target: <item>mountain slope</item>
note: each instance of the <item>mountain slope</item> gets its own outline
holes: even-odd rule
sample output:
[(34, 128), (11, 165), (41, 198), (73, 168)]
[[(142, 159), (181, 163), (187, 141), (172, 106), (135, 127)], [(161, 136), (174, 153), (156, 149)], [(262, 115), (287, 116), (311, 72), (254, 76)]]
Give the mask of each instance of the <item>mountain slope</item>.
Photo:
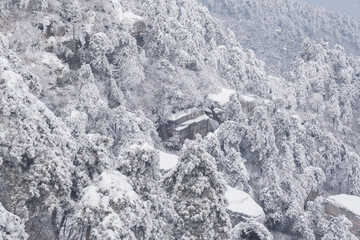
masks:
[[(278, 51), (280, 46), (275, 38), (266, 42), (270, 32), (254, 28), (254, 21), (263, 29), (276, 26), (281, 19), (309, 23), (300, 13), (304, 11), (313, 19), (334, 19), (337, 26), (334, 31), (349, 31), (349, 39), (339, 38), (353, 55), (357, 55), (357, 31), (352, 31), (357, 22), (347, 18), (327, 13), (290, 1), (274, 1), (208, 2), (211, 10), (225, 15), (218, 20), (194, 0), (90, 0), (8, 1), (1, 2), (0, 50), (0, 190), (10, 194), (0, 196), (3, 211), (14, 223), (14, 231), (0, 225), (0, 236), (34, 239), (197, 239), (288, 238), (317, 239), (338, 234), (354, 238), (346, 219), (327, 219), (323, 209), (327, 195), (343, 193), (360, 196), (360, 160), (358, 147), (360, 59), (348, 54), (342, 47), (316, 43), (318, 34), (310, 42), (297, 39), (308, 34), (297, 23), (289, 27), (281, 42), (289, 44), (293, 58)], [(182, 115), (192, 109), (212, 123), (213, 133), (206, 132), (182, 143), (175, 137), (164, 143), (156, 130), (170, 122), (172, 116), (183, 116), (190, 126), (196, 126), (197, 121)], [(230, 211), (225, 197), (227, 186), (246, 192), (264, 211), (266, 217), (256, 221)], [(224, 20), (234, 21), (234, 16), (242, 16), (249, 20), (243, 27), (250, 32), (244, 36), (258, 46), (266, 63), (258, 59), (246, 41), (224, 26)], [(159, 150), (179, 155), (179, 162), (170, 170), (159, 169)], [(282, 77), (271, 76), (265, 71), (278, 65), (282, 68)], [(210, 96), (219, 96), (224, 89), (232, 94), (219, 102)], [(329, 36), (334, 33), (319, 20), (318, 24)], [(270, 9), (264, 20), (258, 21), (265, 8)], [(335, 233), (335, 223), (341, 225), (342, 232)], [(141, 35), (134, 31), (134, 26), (142, 26)], [(275, 4), (283, 4), (278, 13)], [(276, 53), (279, 59), (268, 61)], [(238, 13), (242, 11), (248, 11), (248, 16)], [(337, 24), (345, 19), (350, 20), (343, 24)]]
[(227, 1), (219, 0), (200, 0), (199, 2), (208, 7), (210, 12), (220, 19), (224, 26), (233, 30), (237, 39), (244, 47), (252, 49), (258, 57), (266, 62), (271, 73), (276, 74), (281, 74), (285, 73), (289, 62), (293, 61), (293, 55), (300, 51), (302, 42), (307, 38), (317, 43), (328, 42), (331, 48), (338, 44), (344, 47), (346, 53), (357, 56), (360, 54), (360, 23), (358, 19), (344, 15), (327, 11), (323, 9), (295, 0), (242, 0), (238, 1), (234, 0)]

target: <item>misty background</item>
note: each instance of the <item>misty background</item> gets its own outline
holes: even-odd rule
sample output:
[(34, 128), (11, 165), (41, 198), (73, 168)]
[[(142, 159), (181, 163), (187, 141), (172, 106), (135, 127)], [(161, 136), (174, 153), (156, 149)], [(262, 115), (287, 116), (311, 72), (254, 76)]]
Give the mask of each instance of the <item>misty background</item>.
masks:
[(328, 10), (347, 14), (351, 16), (353, 16), (359, 19), (360, 19), (360, 0), (299, 0), (305, 2), (306, 2), (310, 4), (319, 6), (323, 7)]

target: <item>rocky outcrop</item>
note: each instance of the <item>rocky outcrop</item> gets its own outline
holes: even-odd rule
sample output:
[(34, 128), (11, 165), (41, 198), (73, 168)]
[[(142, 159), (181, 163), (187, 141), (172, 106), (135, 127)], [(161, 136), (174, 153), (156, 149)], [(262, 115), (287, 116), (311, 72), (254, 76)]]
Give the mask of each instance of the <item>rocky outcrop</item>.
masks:
[(241, 96), (240, 97), (240, 103), (242, 107), (242, 112), (250, 116), (254, 115), (253, 114), (253, 112), (256, 106), (256, 99), (250, 96), (247, 96), (243, 95)]
[(72, 39), (62, 42), (62, 45), (66, 47), (67, 51), (60, 55), (58, 57), (68, 64), (70, 69), (73, 70), (77, 70), (81, 68), (81, 58), (80, 53), (81, 43), (79, 40), (75, 39)]
[(334, 217), (336, 217), (340, 215), (344, 215), (346, 218), (352, 222), (353, 226), (350, 230), (355, 234), (360, 237), (360, 197), (355, 196), (351, 195), (341, 194), (339, 195), (331, 196), (326, 199), (325, 204), (325, 212), (329, 218)]
[[(36, 11), (41, 11), (43, 8), (43, 4), (41, 0), (29, 0), (26, 6), (26, 10), (31, 13), (38, 12)], [(19, 2), (20, 4), (20, 1)]]
[(147, 33), (146, 26), (145, 22), (143, 20), (139, 20), (135, 22), (133, 28), (133, 32), (131, 34), (137, 41), (137, 45), (141, 47), (143, 47), (145, 45), (145, 41), (144, 37), (145, 37)]
[(48, 38), (53, 37), (51, 36), (58, 37), (62, 37), (66, 35), (66, 28), (65, 24), (58, 22), (53, 21), (48, 25), (46, 27), (45, 37)]
[(182, 143), (187, 139), (194, 139), (197, 133), (204, 137), (208, 133), (214, 131), (214, 128), (210, 118), (205, 114), (204, 110), (201, 110), (194, 108), (190, 109), (171, 115), (168, 119), (167, 124), (160, 126), (159, 131), (160, 136), (163, 141), (167, 141), (176, 134), (179, 138), (180, 143)]
[[(207, 96), (207, 99), (211, 101), (211, 106), (210, 108), (214, 117), (214, 119), (220, 123), (224, 121), (223, 117), (223, 106), (227, 104), (227, 103), (231, 101), (231, 96), (235, 94), (235, 90), (225, 88), (221, 88), (219, 93), (212, 93)], [(245, 95), (237, 95), (241, 105), (242, 111), (244, 113), (248, 116), (251, 117), (253, 114), (255, 108), (258, 103), (256, 97)]]
[(257, 204), (253, 198), (245, 192), (236, 189), (229, 186), (227, 186), (227, 190), (225, 196), (228, 201), (227, 211), (230, 217), (233, 224), (234, 225), (240, 222), (244, 222), (250, 220), (250, 219), (258, 222), (263, 223), (265, 219), (265, 214), (261, 206)]

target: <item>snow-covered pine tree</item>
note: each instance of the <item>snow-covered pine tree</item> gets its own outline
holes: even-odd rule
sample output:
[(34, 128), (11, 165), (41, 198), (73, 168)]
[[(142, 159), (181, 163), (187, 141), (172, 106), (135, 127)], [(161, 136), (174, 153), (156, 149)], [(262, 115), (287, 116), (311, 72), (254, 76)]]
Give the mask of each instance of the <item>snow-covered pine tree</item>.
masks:
[(343, 239), (355, 240), (358, 239), (355, 235), (351, 233), (349, 229), (352, 227), (352, 223), (346, 218), (343, 216), (339, 216), (331, 219), (328, 229), (324, 236), (320, 239), (323, 240)]
[(30, 93), (22, 77), (10, 70), (0, 72), (0, 141), (1, 145), (0, 152), (1, 165), (0, 172), (0, 180), (1, 186), (7, 194), (0, 197), (6, 208), (20, 216), (23, 220), (36, 219), (41, 213), (45, 214), (44, 218), (52, 218), (51, 223), (54, 230), (54, 237), (58, 236), (57, 216), (61, 214), (70, 207), (71, 175), (74, 169), (72, 160), (76, 145), (68, 129), (46, 106)]
[(174, 212), (172, 204), (167, 197), (163, 188), (161, 188), (160, 180), (159, 157), (158, 151), (143, 141), (139, 141), (139, 143), (130, 146), (123, 151), (119, 156), (117, 168), (130, 179), (134, 190), (147, 205), (152, 218), (151, 239), (172, 239), (173, 227), (173, 223), (176, 219), (176, 213)]
[(139, 195), (133, 190), (126, 177), (116, 170), (109, 170), (104, 172), (90, 185), (84, 189), (82, 193), (76, 209), (75, 218), (76, 216), (75, 224), (78, 224), (76, 231), (69, 232), (63, 237), (79, 239), (94, 239), (98, 240), (105, 239), (151, 239), (152, 220), (145, 203), (141, 200)]
[(273, 236), (265, 226), (255, 221), (251, 220), (248, 221), (239, 223), (232, 229), (231, 234), (233, 240), (249, 239), (254, 240), (273, 240)]
[(175, 210), (181, 219), (175, 224), (176, 228), (174, 233), (175, 239), (230, 239), (230, 223), (228, 215), (225, 210), (226, 206), (226, 200), (224, 196), (226, 188), (225, 184), (221, 176), (216, 170), (215, 159), (208, 154), (200, 143), (200, 139), (193, 141), (186, 141), (178, 165), (165, 177), (164, 181), (165, 187), (171, 198), (175, 203)]
[(9, 212), (5, 209), (1, 203), (0, 204), (0, 239), (5, 240), (24, 240), (28, 239), (28, 235), (25, 231), (25, 226), (23, 220), (22, 220), (17, 216)]

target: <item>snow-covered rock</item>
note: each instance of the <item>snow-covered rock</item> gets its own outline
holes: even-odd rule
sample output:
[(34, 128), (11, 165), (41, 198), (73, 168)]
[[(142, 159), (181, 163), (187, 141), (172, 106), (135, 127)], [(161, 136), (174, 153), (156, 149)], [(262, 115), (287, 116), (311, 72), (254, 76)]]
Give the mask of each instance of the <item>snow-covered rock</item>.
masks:
[(352, 232), (357, 235), (360, 236), (360, 197), (352, 195), (342, 194), (338, 195), (329, 196), (326, 200), (325, 205), (325, 212), (328, 216), (335, 217), (340, 216), (338, 215), (343, 215), (347, 218), (352, 222), (353, 226), (351, 229)]
[(160, 159), (159, 166), (160, 164), (160, 169), (167, 170), (171, 169), (171, 168), (175, 167), (178, 161), (178, 156), (173, 154), (168, 153), (161, 151), (159, 151)]
[(235, 93), (235, 91), (231, 89), (221, 88), (221, 91), (218, 93), (212, 94), (214, 93), (212, 93), (207, 96), (208, 98), (209, 99), (219, 104), (219, 105), (223, 105), (230, 101), (230, 96)]
[(137, 15), (131, 12), (123, 12), (123, 10), (121, 4), (119, 0), (111, 0), (113, 7), (114, 15), (119, 17), (118, 18), (121, 22), (124, 19), (129, 19), (133, 21), (137, 20), (141, 20), (144, 18), (142, 17)]
[(360, 197), (352, 195), (342, 194), (338, 195), (330, 196), (327, 198), (327, 201), (333, 203), (333, 204), (343, 208), (355, 214), (360, 216)]
[(195, 135), (198, 134), (204, 136), (208, 133), (213, 131), (214, 129), (209, 117), (205, 114), (204, 110), (201, 110), (196, 108), (192, 108), (173, 114), (169, 116), (167, 124), (162, 125), (159, 130), (160, 136), (165, 142), (171, 137), (175, 135), (179, 135), (179, 140), (181, 143), (185, 141), (185, 139), (194, 139)]
[(256, 98), (247, 95), (243, 95), (240, 97), (240, 101), (242, 108), (243, 113), (247, 114), (252, 115), (252, 113), (256, 105)]
[(258, 205), (250, 195), (245, 192), (236, 189), (229, 186), (227, 186), (227, 190), (225, 194), (226, 199), (227, 199), (229, 204), (227, 208), (229, 210), (234, 214), (232, 215), (238, 215), (238, 217), (246, 219), (253, 219), (259, 222), (263, 222), (265, 218), (265, 214), (263, 210), (260, 205)]

